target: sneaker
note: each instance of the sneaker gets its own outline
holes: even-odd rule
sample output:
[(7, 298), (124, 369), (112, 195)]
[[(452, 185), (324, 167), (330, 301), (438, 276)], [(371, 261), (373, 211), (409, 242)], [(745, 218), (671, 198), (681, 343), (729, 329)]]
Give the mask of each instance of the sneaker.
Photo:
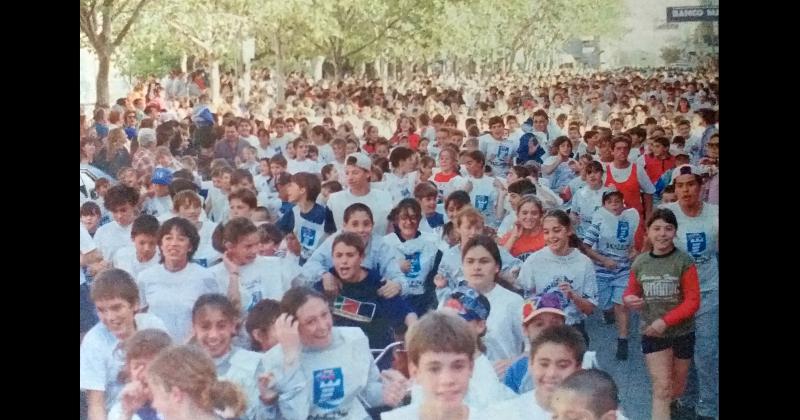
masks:
[(608, 325), (614, 324), (615, 320), (615, 316), (613, 310), (609, 310), (611, 311), (604, 311), (603, 314), (604, 322)]
[(616, 357), (617, 360), (628, 360), (628, 339), (624, 338), (618, 338)]

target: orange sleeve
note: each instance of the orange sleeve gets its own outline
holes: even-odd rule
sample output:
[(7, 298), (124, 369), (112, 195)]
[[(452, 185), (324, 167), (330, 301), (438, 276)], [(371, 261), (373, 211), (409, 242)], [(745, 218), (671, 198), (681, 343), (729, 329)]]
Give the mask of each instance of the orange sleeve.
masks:
[(636, 279), (635, 274), (633, 270), (630, 271), (629, 281), (625, 291), (624, 292), (623, 297), (632, 295), (633, 296), (642, 297), (643, 293), (642, 287), (638, 280)]
[(673, 326), (685, 321), (694, 316), (700, 305), (700, 294), (699, 281), (696, 267), (693, 263), (683, 274), (680, 279), (681, 283), (681, 287), (683, 294), (683, 302), (663, 316), (663, 320), (667, 326)]

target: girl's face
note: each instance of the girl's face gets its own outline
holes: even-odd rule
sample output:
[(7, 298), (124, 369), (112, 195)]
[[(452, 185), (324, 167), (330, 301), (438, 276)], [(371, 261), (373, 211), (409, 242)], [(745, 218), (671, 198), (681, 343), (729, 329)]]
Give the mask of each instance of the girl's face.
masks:
[(298, 322), (298, 329), (301, 341), (304, 346), (316, 349), (321, 349), (326, 348), (331, 345), (333, 320), (328, 304), (323, 300), (313, 297), (307, 300), (303, 305), (299, 307), (296, 313), (296, 318)]
[(475, 246), (465, 253), (463, 258), (462, 265), (464, 276), (467, 281), (469, 286), (477, 290), (485, 290), (494, 284), (496, 275), (500, 270), (497, 262), (488, 250), (482, 246)]
[(184, 204), (179, 207), (178, 212), (178, 216), (188, 220), (194, 224), (198, 224), (201, 210), (200, 206), (194, 206), (191, 204)]
[(456, 214), (464, 205), (460, 203), (455, 200), (451, 200), (447, 205), (445, 209), (446, 212), (449, 220), (453, 220), (454, 219)]
[(400, 128), (403, 132), (407, 132), (410, 128), (411, 126), (410, 121), (406, 118), (402, 118), (400, 121)]
[(165, 262), (181, 263), (188, 261), (188, 255), (191, 249), (191, 244), (189, 238), (181, 231), (176, 227), (172, 227), (174, 228), (161, 239), (160, 247), (161, 255), (163, 255)]
[(442, 151), (439, 156), (439, 163), (442, 171), (446, 171), (450, 172), (454, 170), (456, 163), (455, 158), (450, 151)]
[(118, 206), (114, 209), (111, 212), (113, 218), (119, 225), (123, 226), (127, 226), (131, 224), (135, 218), (137, 212), (135, 207), (129, 203), (127, 203)]
[(570, 142), (565, 141), (559, 145), (558, 152), (560, 156), (564, 156), (569, 157), (572, 152), (572, 146)]
[(291, 159), (295, 159), (296, 157), (296, 153), (294, 145), (292, 143), (288, 143), (286, 146), (286, 148), (287, 156)]
[(542, 212), (535, 203), (528, 202), (522, 205), (517, 212), (517, 217), (524, 230), (533, 230), (540, 227)]
[(338, 160), (344, 158), (346, 150), (346, 146), (340, 145), (341, 144), (337, 144), (332, 146), (335, 158)]
[(361, 264), (363, 260), (363, 256), (358, 251), (356, 247), (348, 245), (344, 243), (339, 243), (332, 249), (332, 258), (334, 267), (340, 279), (346, 283), (355, 283), (362, 279), (359, 278), (361, 271)]
[(618, 195), (613, 195), (606, 200), (603, 204), (604, 208), (613, 214), (619, 216), (622, 212), (624, 208), (623, 201)]
[(80, 215), (80, 221), (89, 232), (94, 232), (97, 228), (100, 220), (100, 216), (96, 214), (91, 214), (87, 215)]
[(568, 227), (561, 224), (556, 217), (547, 217), (543, 219), (542, 228), (545, 242), (552, 251), (557, 254), (565, 252), (569, 247), (569, 237), (572, 230)]
[(426, 401), (433, 401), (439, 407), (456, 409), (460, 407), (467, 392), (474, 365), (473, 361), (467, 354), (428, 351), (421, 354), (417, 365), (409, 363), (409, 372), (411, 376), (422, 388)]
[(260, 240), (259, 235), (256, 231), (239, 239), (239, 241), (234, 244), (227, 242), (225, 243), (229, 258), (236, 264), (240, 266), (252, 263), (258, 255), (260, 248)]
[(421, 217), (421, 215), (414, 213), (412, 209), (408, 208), (405, 208), (401, 211), (400, 211), (395, 222), (400, 231), (401, 235), (407, 240), (415, 237), (418, 230)]
[(658, 254), (664, 254), (670, 251), (674, 246), (673, 241), (676, 235), (676, 229), (674, 225), (668, 223), (662, 219), (658, 219), (653, 222), (647, 230), (647, 236), (653, 246), (653, 251)]
[(431, 166), (424, 166), (424, 165), (420, 167), (420, 178), (424, 180), (425, 180), (429, 179), (432, 175), (432, 171), (433, 167)]
[(193, 318), (193, 331), (199, 345), (213, 358), (218, 358), (230, 351), (232, 338), (236, 332), (235, 322), (223, 314), (218, 308), (212, 306), (208, 306), (199, 310), (197, 315)]
[(344, 231), (358, 234), (361, 237), (366, 245), (371, 237), (374, 224), (372, 220), (366, 212), (358, 211), (351, 214), (343, 229)]
[(573, 352), (567, 347), (562, 344), (551, 343), (547, 342), (540, 347), (531, 360), (531, 369), (536, 386), (536, 393), (545, 401), (549, 401), (555, 391), (565, 378), (580, 369), (580, 367)]
[(348, 142), (347, 144), (346, 142), (346, 153), (347, 155), (358, 152), (357, 151), (357, 146), (356, 144), (352, 142)]
[(602, 180), (603, 172), (595, 170), (591, 171), (587, 171), (587, 175), (586, 180), (590, 188), (594, 190), (600, 188), (602, 185)]

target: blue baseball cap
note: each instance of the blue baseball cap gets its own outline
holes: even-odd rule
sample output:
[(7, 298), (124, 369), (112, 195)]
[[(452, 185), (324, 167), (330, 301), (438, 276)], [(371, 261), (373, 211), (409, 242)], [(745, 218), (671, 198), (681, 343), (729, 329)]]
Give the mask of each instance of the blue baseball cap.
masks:
[(172, 173), (168, 168), (159, 167), (154, 170), (151, 180), (152, 184), (163, 185), (170, 185), (172, 178)]

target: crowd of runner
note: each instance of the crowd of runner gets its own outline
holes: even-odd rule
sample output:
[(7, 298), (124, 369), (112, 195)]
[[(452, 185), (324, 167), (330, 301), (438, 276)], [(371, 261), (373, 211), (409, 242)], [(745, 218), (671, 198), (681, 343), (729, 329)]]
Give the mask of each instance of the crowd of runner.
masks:
[[(561, 72), (471, 79), (421, 75), (393, 83), (362, 79), (315, 83), (294, 75), (286, 79), (286, 103), (277, 104), (275, 83), (267, 77), (255, 77), (251, 98), (241, 102), (235, 83), (223, 79), (222, 101), (212, 102), (201, 72), (141, 83), (124, 99), (81, 115), (81, 397), (89, 419), (484, 419), (500, 415), (510, 419), (623, 419), (616, 383), (597, 363), (597, 352), (612, 352), (617, 360), (628, 360), (630, 345), (641, 345), (652, 384), (652, 419), (718, 418), (718, 207), (719, 163), (718, 74), (659, 70), (622, 70), (611, 72)], [(616, 349), (593, 348), (585, 320), (595, 312), (617, 328)], [(633, 327), (641, 330), (641, 342), (628, 343)], [(635, 311), (642, 325), (629, 325)]]

